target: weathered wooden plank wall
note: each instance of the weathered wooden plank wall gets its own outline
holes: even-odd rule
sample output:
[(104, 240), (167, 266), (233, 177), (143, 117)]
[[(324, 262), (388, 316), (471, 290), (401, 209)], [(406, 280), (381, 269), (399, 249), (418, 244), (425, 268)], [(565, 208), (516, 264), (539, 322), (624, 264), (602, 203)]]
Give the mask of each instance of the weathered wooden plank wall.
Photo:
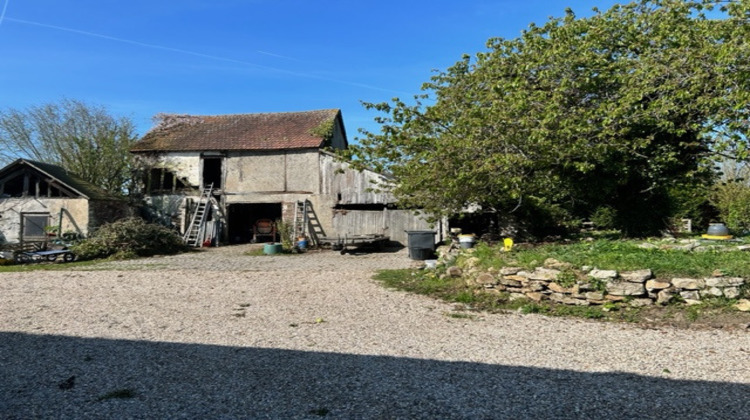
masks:
[(435, 240), (441, 240), (438, 227), (432, 227), (420, 217), (414, 215), (413, 211), (384, 209), (382, 210), (334, 210), (333, 221), (334, 229), (337, 235), (378, 234), (383, 234), (400, 243), (407, 245), (407, 230), (432, 230), (438, 233)]

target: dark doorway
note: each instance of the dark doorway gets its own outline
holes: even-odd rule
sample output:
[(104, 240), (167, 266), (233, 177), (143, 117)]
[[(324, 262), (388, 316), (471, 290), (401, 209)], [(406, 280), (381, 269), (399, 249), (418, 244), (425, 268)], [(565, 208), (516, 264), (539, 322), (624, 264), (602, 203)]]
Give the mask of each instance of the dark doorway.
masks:
[[(228, 235), (229, 242), (235, 244), (252, 242), (254, 238), (254, 226), (258, 220), (268, 219), (274, 222), (282, 218), (282, 203), (242, 203), (228, 205)], [(268, 241), (268, 237), (259, 239), (264, 242)], [(278, 237), (273, 240), (278, 240)]]
[(204, 188), (212, 184), (214, 189), (218, 189), (222, 188), (222, 157), (203, 157), (203, 184)]

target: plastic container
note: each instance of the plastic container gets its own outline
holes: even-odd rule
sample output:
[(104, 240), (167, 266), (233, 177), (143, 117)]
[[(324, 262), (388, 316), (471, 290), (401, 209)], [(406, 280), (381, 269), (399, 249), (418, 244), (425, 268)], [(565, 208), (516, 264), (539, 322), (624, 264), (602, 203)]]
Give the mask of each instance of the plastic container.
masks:
[(297, 247), (300, 249), (306, 249), (308, 245), (308, 240), (306, 239), (299, 239), (297, 242)]
[(472, 234), (468, 234), (466, 235), (459, 235), (459, 241), (461, 248), (468, 249), (473, 247), (475, 243), (475, 236)]
[(713, 236), (725, 236), (729, 235), (729, 232), (727, 227), (722, 223), (713, 223), (708, 226), (707, 234)]
[(282, 252), (282, 244), (280, 243), (271, 243), (269, 244), (265, 244), (264, 247), (264, 254), (269, 255), (278, 254)]

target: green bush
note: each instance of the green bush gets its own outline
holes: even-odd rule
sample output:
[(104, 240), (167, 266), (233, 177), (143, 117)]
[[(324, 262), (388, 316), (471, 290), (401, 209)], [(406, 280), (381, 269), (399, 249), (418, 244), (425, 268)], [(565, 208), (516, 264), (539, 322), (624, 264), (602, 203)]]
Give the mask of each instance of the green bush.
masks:
[(744, 184), (739, 182), (728, 182), (717, 186), (712, 197), (712, 202), (718, 210), (721, 218), (730, 230), (736, 234), (741, 234), (746, 231), (750, 230), (750, 186)]
[(130, 218), (103, 225), (88, 238), (73, 246), (72, 250), (80, 260), (86, 260), (111, 257), (115, 259), (121, 259), (159, 255), (170, 255), (185, 251), (187, 249), (182, 239), (176, 232), (160, 225), (150, 224), (139, 218)]
[(609, 206), (601, 206), (603, 207), (598, 207), (590, 217), (591, 222), (593, 222), (596, 228), (603, 229), (611, 229), (616, 227), (617, 223), (617, 211), (613, 208)]

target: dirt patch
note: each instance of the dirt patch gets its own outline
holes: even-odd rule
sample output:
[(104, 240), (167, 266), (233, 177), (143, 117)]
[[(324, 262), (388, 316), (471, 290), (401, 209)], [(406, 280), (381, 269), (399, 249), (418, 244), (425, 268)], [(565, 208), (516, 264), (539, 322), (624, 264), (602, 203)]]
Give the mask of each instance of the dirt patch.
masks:
[(750, 313), (735, 311), (727, 308), (695, 307), (683, 307), (672, 306), (668, 307), (657, 307), (645, 308), (640, 311), (638, 325), (647, 328), (654, 328), (667, 326), (681, 329), (702, 330), (720, 329), (730, 331), (750, 331)]

